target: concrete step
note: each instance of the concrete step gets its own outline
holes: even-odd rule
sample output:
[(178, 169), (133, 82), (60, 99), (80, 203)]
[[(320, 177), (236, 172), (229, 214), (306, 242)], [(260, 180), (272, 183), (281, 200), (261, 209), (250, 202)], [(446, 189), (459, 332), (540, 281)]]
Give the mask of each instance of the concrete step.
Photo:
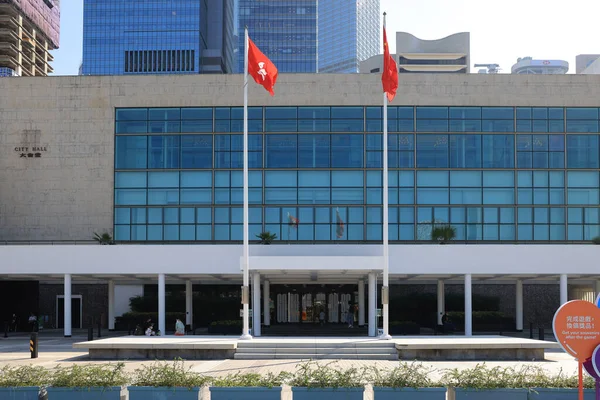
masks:
[(258, 347), (254, 348), (250, 347), (244, 348), (238, 348), (236, 352), (238, 354), (245, 354), (254, 353), (258, 354), (265, 353), (277, 353), (282, 352), (292, 354), (392, 354), (396, 353), (394, 348), (390, 349), (389, 347), (360, 348), (342, 347), (323, 347), (315, 348), (314, 346), (310, 348), (295, 348), (287, 347), (283, 348), (279, 347)]
[(274, 341), (255, 340), (251, 341), (238, 341), (238, 349), (253, 348), (277, 348), (281, 349), (286, 348), (354, 348), (352, 349), (360, 348), (364, 348), (368, 349), (373, 348), (385, 348), (390, 350), (395, 349), (395, 343), (375, 340), (362, 342), (324, 342), (306, 341), (290, 343), (291, 342)]
[(398, 361), (398, 354), (338, 354), (340, 353), (322, 354), (308, 353), (304, 354), (284, 353), (236, 353), (233, 359), (244, 360), (280, 359), (344, 359), (377, 360), (385, 360)]

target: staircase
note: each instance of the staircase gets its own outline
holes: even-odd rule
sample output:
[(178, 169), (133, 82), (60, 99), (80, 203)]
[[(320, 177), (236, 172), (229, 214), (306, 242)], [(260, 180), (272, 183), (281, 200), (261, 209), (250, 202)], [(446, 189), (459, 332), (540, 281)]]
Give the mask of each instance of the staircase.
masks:
[(316, 324), (277, 324), (279, 325), (263, 326), (262, 329), (262, 336), (272, 336), (283, 337), (287, 336), (300, 337), (346, 337), (355, 336), (364, 337), (368, 337), (368, 330), (367, 326), (361, 327), (356, 326), (350, 329), (346, 324), (327, 324), (323, 326)]
[(394, 342), (390, 341), (380, 340), (373, 338), (347, 339), (308, 338), (286, 339), (257, 338), (247, 341), (240, 341), (233, 359), (244, 360), (285, 359), (339, 359), (372, 360), (398, 360), (398, 354)]

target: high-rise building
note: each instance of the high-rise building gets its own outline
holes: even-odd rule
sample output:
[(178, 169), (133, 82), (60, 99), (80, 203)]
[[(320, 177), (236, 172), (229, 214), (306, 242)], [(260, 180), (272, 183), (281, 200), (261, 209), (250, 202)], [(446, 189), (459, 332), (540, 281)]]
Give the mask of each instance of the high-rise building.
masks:
[(318, 71), (317, 0), (305, 0), (287, 1), (267, 0), (263, 1), (249, 0), (239, 0), (238, 16), (238, 72), (242, 72), (244, 68), (244, 27), (248, 27), (250, 37), (260, 49), (277, 67), (279, 72), (302, 72), (313, 73)]
[[(396, 52), (394, 57), (398, 65), (399, 73), (470, 73), (470, 34), (466, 32), (454, 34), (438, 40), (423, 40), (405, 32), (396, 32)], [(360, 65), (360, 73), (379, 73), (383, 64), (383, 56), (379, 54), (363, 61)]]
[(600, 74), (600, 54), (583, 54), (576, 56), (576, 74)]
[(562, 60), (543, 60), (545, 59), (535, 60), (531, 57), (525, 57), (521, 58), (518, 58), (516, 63), (512, 66), (511, 71), (512, 74), (566, 74), (569, 68), (569, 62)]
[(152, 2), (133, 2), (125, 0), (84, 0), (84, 33), (82, 75), (161, 74), (229, 73), (234, 69), (234, 0), (187, 0)]
[(379, 53), (380, 49), (380, 0), (319, 0), (318, 5), (318, 73), (354, 73), (359, 72), (360, 62)]
[(379, 0), (301, 0), (284, 2), (275, 0), (239, 0), (238, 37), (238, 72), (242, 73), (244, 62), (244, 27), (248, 27), (250, 36), (264, 54), (272, 60), (280, 72), (295, 73), (309, 72), (344, 73), (358, 73), (360, 61), (378, 53), (380, 32)]
[(50, 62), (54, 60), (49, 51), (59, 47), (60, 13), (60, 0), (0, 0), (0, 76), (45, 76), (53, 71)]

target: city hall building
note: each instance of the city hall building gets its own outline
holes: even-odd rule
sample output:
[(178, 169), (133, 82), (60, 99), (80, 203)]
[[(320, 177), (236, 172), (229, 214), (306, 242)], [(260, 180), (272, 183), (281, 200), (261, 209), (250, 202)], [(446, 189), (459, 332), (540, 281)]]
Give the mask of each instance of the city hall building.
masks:
[[(170, 76), (94, 76), (0, 79), (0, 317), (6, 322), (15, 312), (23, 322), (34, 312), (46, 328), (61, 328), (66, 336), (95, 320), (114, 330), (116, 319), (130, 310), (129, 298), (141, 295), (157, 301), (149, 306), (157, 314), (160, 331), (172, 332), (172, 312), (182, 312), (188, 324), (203, 327), (220, 320), (239, 320), (242, 244), (243, 77), (239, 75)], [(600, 76), (404, 74), (396, 98), (388, 109), (390, 325), (413, 322), (424, 328), (436, 326), (444, 312), (464, 312), (464, 332), (470, 336), (477, 311), (494, 311), (511, 319), (513, 329), (548, 326), (557, 307), (571, 297), (591, 299), (600, 289), (599, 250), (591, 241), (600, 234), (600, 159), (599, 138)], [(317, 333), (345, 325), (349, 317), (369, 335), (378, 335), (382, 269), (382, 91), (378, 74), (280, 74), (273, 97), (252, 82), (249, 91), (249, 187), (250, 267), (254, 336), (284, 331)], [(443, 246), (432, 239), (432, 228), (449, 225), (455, 229), (456, 236)], [(97, 245), (92, 236), (108, 232), (114, 237), (115, 245)], [(266, 232), (276, 236), (270, 245), (261, 244), (257, 236)], [(179, 306), (167, 300), (179, 294), (185, 299)]]

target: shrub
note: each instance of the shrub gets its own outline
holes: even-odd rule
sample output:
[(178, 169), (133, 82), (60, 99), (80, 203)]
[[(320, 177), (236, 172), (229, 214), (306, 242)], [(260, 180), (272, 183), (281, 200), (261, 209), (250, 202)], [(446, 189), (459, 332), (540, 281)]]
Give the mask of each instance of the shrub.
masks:
[(292, 376), (289, 385), (295, 387), (322, 388), (352, 388), (363, 387), (366, 382), (366, 374), (353, 367), (348, 369), (340, 369), (332, 366), (334, 363), (323, 365), (313, 362), (307, 362), (296, 367), (297, 371)]
[(149, 365), (144, 365), (139, 369), (135, 370), (132, 379), (132, 386), (138, 386), (165, 387), (181, 387), (192, 388), (202, 386), (210, 381), (210, 378), (190, 371), (190, 368), (186, 369), (182, 360), (176, 360), (172, 363), (166, 362), (159, 362)]
[(49, 373), (47, 369), (37, 366), (21, 366), (15, 367), (6, 365), (0, 369), (0, 387), (38, 387), (46, 385), (48, 382)]
[(401, 363), (399, 367), (397, 367), (390, 371), (381, 371), (376, 367), (369, 368), (369, 380), (373, 386), (378, 387), (407, 388), (416, 388), (435, 387), (440, 385), (432, 381), (429, 377), (431, 371), (419, 363), (414, 362), (412, 363)]
[[(119, 317), (114, 318), (118, 330), (126, 330), (135, 328), (136, 325), (140, 325), (144, 329), (147, 320), (151, 319), (157, 329), (158, 312), (128, 312)], [(174, 326), (177, 318), (185, 322), (185, 313), (165, 313), (165, 322), (167, 330), (174, 330)]]
[(74, 365), (66, 368), (59, 366), (54, 369), (50, 377), (50, 384), (54, 387), (65, 387), (69, 388), (78, 387), (86, 388), (93, 387), (108, 387), (121, 386), (126, 384), (128, 380), (127, 376), (124, 372), (124, 363), (108, 364)]
[(278, 376), (271, 373), (265, 376), (259, 375), (261, 374), (251, 373), (243, 374), (239, 373), (228, 375), (224, 377), (214, 378), (211, 382), (211, 386), (218, 387), (266, 387), (271, 388), (275, 386), (281, 386), (286, 381), (290, 379), (291, 374), (282, 371)]
[[(536, 366), (523, 366), (518, 369), (510, 367), (503, 368), (499, 367), (490, 368), (483, 364), (479, 364), (474, 367), (461, 370), (456, 369), (447, 370), (441, 379), (442, 385), (460, 388), (479, 389), (510, 388), (524, 388), (528, 389), (537, 388), (578, 388), (578, 379), (576, 375), (571, 376), (565, 375), (561, 370), (558, 374), (550, 375), (543, 368)], [(595, 384), (591, 377), (586, 376), (584, 380), (584, 386), (587, 388), (593, 388)]]

